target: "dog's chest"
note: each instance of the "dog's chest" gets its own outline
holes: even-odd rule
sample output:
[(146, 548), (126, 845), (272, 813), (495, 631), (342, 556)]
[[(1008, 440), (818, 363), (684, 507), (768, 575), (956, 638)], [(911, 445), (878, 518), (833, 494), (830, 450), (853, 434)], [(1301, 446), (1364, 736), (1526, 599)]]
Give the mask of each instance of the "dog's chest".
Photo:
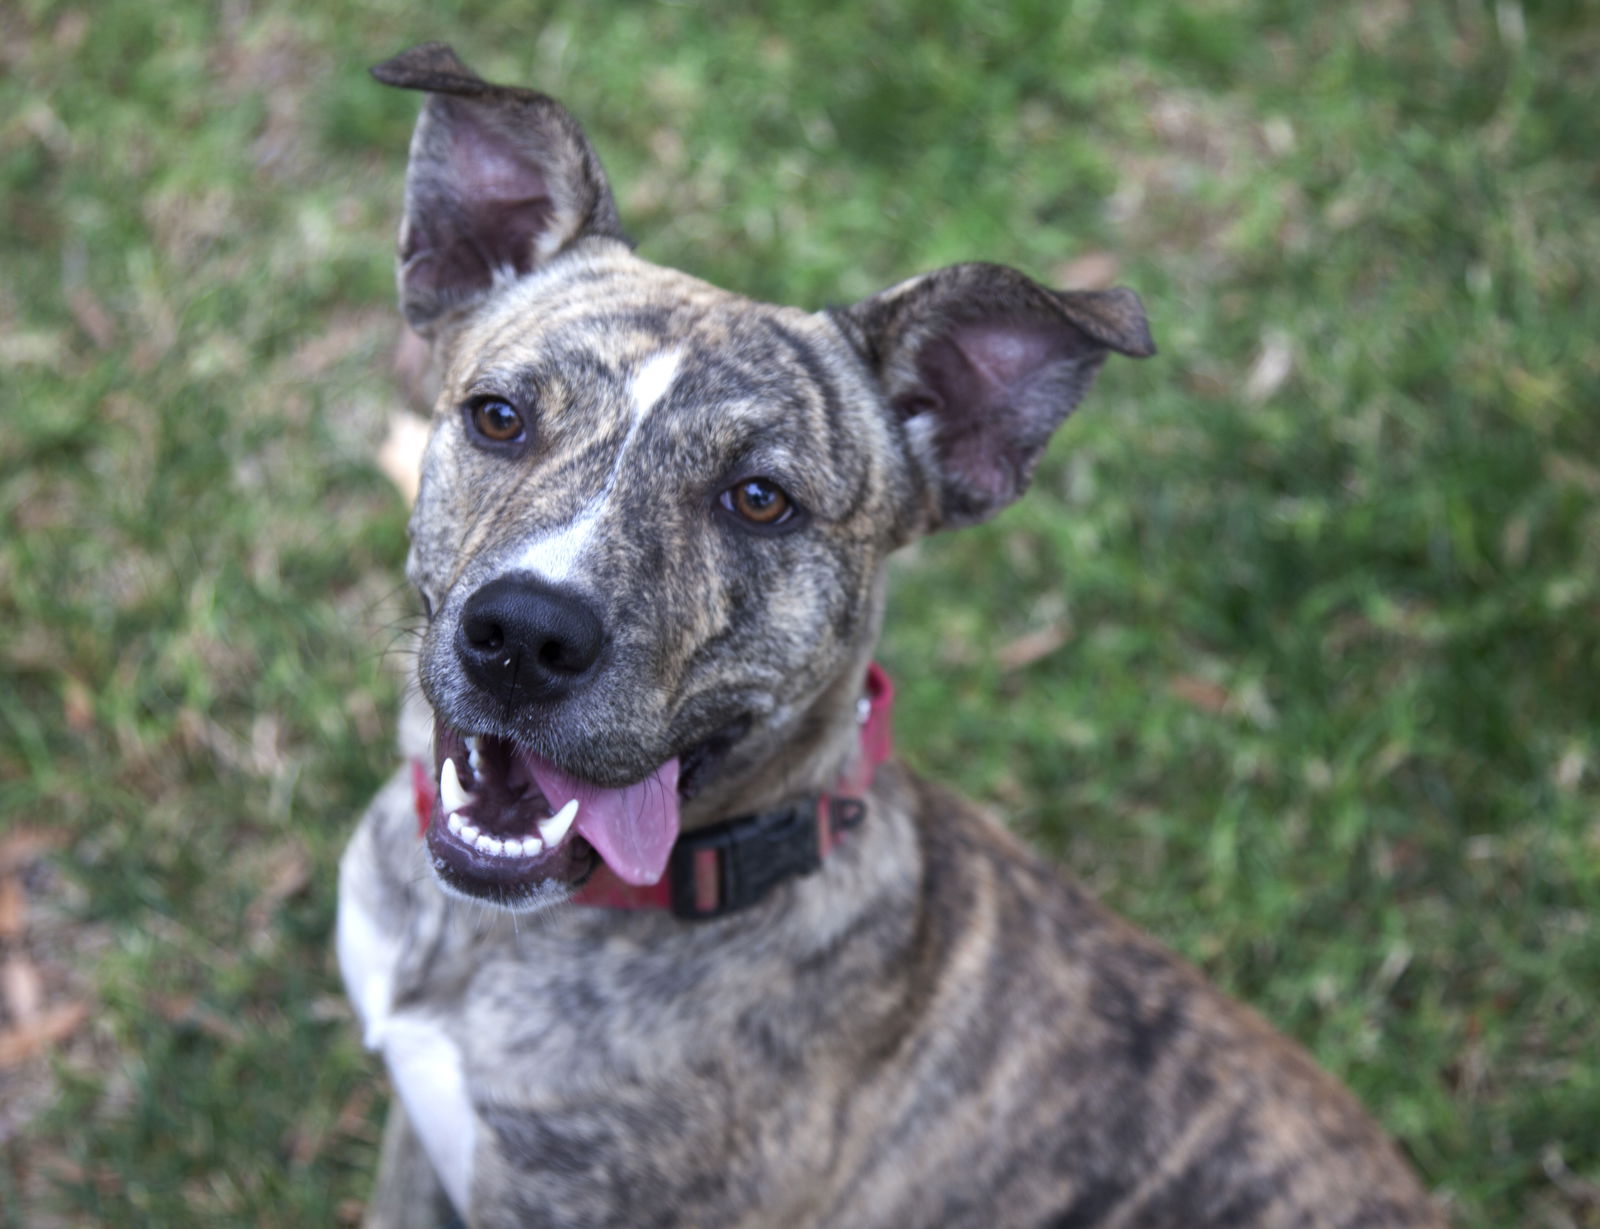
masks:
[[(636, 915), (600, 934), (579, 909), (521, 921), (446, 904), (405, 845), (404, 823), (388, 825), (368, 819), (348, 858), (348, 872), (340, 894), (339, 948), (342, 971), (361, 1014), (368, 1044), (383, 1055), (395, 1088), (445, 1190), (457, 1207), (472, 1209), (473, 1224), (565, 1223), (635, 1225), (649, 1221), (642, 1200), (733, 1209), (780, 1206), (786, 1197), (770, 1166), (772, 1148), (788, 1149), (792, 1160), (826, 1147), (836, 1132), (823, 1118), (829, 1099), (795, 1098), (784, 1089), (810, 1082), (817, 1050), (787, 978), (773, 976), (772, 957), (699, 933), (667, 954), (652, 915)], [(753, 982), (776, 986), (768, 997), (740, 992)]]
[[(516, 939), (508, 952), (473, 935), (469, 921), (437, 908), (414, 908), (396, 928), (397, 915), (347, 892), (339, 917), (339, 953), (344, 976), (361, 1013), (366, 1043), (383, 1057), (396, 1093), (452, 1203), (459, 1209), (481, 1208), (485, 1198), (473, 1194), (486, 1165), (491, 1175), (510, 1167), (526, 1177), (557, 1160), (570, 1165), (570, 1149), (555, 1157), (544, 1119), (560, 1124), (565, 1106), (576, 1103), (596, 1112), (595, 1069), (600, 1053), (612, 1054), (617, 1046), (584, 1038), (585, 1029), (609, 1037), (603, 1004), (584, 978), (561, 975), (559, 955), (535, 938)], [(604, 1141), (591, 1141), (589, 1161), (606, 1165)], [(490, 1178), (489, 1201), (509, 1184)], [(567, 1123), (558, 1132), (564, 1141), (574, 1133)]]

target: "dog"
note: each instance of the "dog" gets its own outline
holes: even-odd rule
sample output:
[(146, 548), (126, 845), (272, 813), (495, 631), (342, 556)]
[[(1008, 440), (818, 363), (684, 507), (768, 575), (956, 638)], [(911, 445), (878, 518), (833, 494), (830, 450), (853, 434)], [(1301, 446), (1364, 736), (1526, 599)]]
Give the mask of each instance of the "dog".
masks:
[(411, 146), (397, 264), (403, 316), (432, 346), (439, 385), (406, 567), (425, 614), (405, 763), (368, 809), (340, 865), (340, 967), (369, 1045), (383, 1054), (395, 1089), (368, 1226), (583, 1226), (1440, 1226), (1441, 1217), (1389, 1141), (1309, 1058), (1150, 939), (1113, 916), (971, 805), (902, 768), (889, 753), (891, 684), (870, 660), (883, 613), (886, 558), (923, 534), (983, 522), (1021, 494), (1051, 434), (1084, 395), (1105, 357), (1155, 352), (1140, 299), (1128, 289), (1055, 292), (999, 264), (964, 264), (921, 275), (855, 305), (812, 313), (754, 302), (635, 256), (596, 154), (573, 116), (546, 95), (484, 82), (442, 44), (425, 44), (373, 68), (378, 82), (426, 94)]

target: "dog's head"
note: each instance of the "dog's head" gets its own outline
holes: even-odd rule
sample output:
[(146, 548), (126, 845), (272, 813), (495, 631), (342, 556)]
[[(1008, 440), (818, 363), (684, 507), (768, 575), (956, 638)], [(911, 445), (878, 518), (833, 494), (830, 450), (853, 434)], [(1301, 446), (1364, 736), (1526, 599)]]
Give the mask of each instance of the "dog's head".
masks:
[(400, 299), (409, 324), (432, 342), (442, 380), (415, 511), (408, 571), (429, 616), (420, 654), (420, 683), (435, 712), (440, 798), (427, 840), (442, 881), (459, 892), (519, 908), (564, 898), (603, 859), (626, 881), (654, 882), (679, 831), (827, 786), (855, 752), (853, 711), (881, 609), (883, 560), (919, 533), (982, 521), (1020, 494), (1050, 435), (1086, 391), (1106, 353), (1153, 353), (1141, 305), (1129, 290), (1055, 293), (1000, 265), (961, 265), (913, 279), (852, 307), (813, 314), (754, 302), (636, 258), (623, 232), (599, 161), (575, 120), (547, 96), (483, 82), (441, 44), (418, 47), (373, 69), (379, 81), (428, 94), (411, 146), (399, 256)]

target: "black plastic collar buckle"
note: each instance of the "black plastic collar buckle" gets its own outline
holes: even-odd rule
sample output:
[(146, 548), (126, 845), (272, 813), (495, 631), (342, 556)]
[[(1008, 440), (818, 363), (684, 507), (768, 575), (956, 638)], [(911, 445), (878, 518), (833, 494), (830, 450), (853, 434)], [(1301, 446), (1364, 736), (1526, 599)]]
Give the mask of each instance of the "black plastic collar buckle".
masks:
[[(813, 873), (821, 864), (818, 825), (818, 800), (811, 796), (787, 808), (736, 819), (699, 831), (683, 834), (675, 845), (669, 866), (672, 913), (683, 919), (702, 920), (723, 916), (754, 904), (786, 878)], [(706, 851), (712, 851), (718, 882), (713, 904), (705, 904), (697, 891)], [(829, 799), (831, 813), (835, 802), (856, 802)]]

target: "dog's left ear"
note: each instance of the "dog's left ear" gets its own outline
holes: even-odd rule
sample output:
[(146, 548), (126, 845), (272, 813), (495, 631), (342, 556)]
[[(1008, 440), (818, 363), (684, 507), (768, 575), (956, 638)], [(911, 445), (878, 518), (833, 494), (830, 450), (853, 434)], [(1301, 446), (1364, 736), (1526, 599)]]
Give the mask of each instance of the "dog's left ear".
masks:
[(902, 418), (934, 484), (931, 528), (952, 528), (985, 520), (1022, 494), (1050, 436), (1082, 398), (1108, 351), (1143, 358), (1156, 352), (1142, 305), (1131, 289), (1055, 292), (1004, 266), (974, 263), (954, 266), (910, 280), (840, 313), (880, 380), (891, 406)]
[(523, 275), (582, 237), (603, 236), (626, 241), (601, 163), (577, 121), (553, 99), (534, 91), (484, 82), (442, 42), (416, 46), (370, 69), (379, 83), (428, 93), (413, 137), (406, 182), (405, 214), (400, 234), (399, 285), (402, 309), (412, 327), (427, 337), (443, 316), (488, 292), (497, 277)]

